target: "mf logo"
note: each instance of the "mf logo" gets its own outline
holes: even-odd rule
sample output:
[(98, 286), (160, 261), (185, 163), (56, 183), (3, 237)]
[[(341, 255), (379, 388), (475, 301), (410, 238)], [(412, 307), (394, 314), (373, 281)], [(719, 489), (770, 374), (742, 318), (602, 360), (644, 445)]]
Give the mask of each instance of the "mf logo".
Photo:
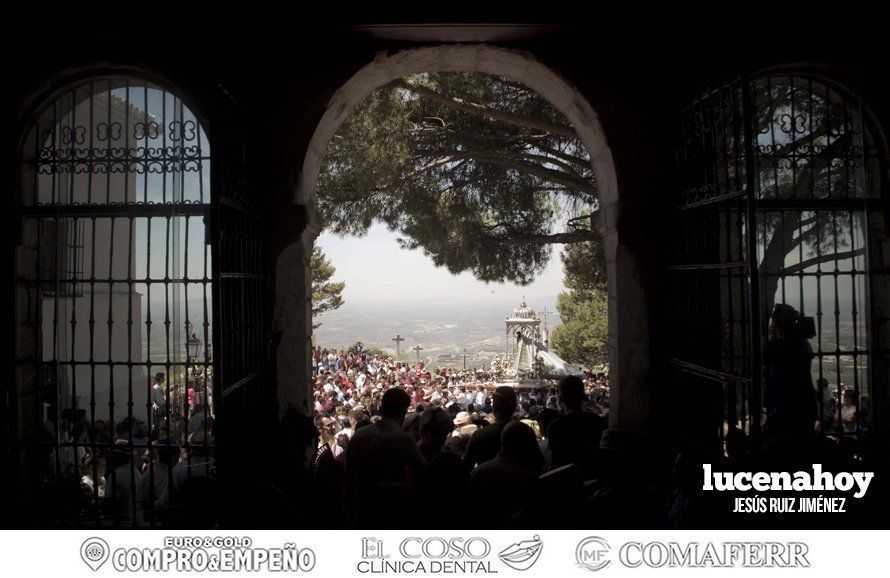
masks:
[(576, 548), (576, 560), (579, 565), (584, 568), (591, 571), (597, 571), (603, 569), (611, 563), (608, 557), (611, 548), (605, 539), (595, 536), (591, 536), (581, 541)]

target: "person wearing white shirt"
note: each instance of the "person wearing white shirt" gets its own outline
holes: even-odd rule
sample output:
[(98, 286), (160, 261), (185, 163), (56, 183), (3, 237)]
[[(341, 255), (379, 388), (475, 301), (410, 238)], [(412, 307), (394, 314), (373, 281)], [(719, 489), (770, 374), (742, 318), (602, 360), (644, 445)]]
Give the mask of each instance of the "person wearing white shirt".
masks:
[(477, 410), (481, 409), (485, 402), (486, 396), (486, 392), (483, 386), (479, 386), (478, 391), (475, 396), (475, 405)]
[(463, 409), (467, 409), (470, 404), (474, 403), (475, 398), (475, 394), (469, 390), (463, 391), (461, 402), (463, 405)]

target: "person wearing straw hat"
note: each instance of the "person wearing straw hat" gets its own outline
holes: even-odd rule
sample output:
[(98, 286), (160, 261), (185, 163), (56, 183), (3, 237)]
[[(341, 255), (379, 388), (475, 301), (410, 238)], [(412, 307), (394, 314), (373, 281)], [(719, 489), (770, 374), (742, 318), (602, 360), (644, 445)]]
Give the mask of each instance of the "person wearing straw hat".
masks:
[(454, 428), (454, 435), (460, 435), (460, 428), (468, 424), (470, 420), (470, 414), (465, 411), (460, 411), (453, 420)]

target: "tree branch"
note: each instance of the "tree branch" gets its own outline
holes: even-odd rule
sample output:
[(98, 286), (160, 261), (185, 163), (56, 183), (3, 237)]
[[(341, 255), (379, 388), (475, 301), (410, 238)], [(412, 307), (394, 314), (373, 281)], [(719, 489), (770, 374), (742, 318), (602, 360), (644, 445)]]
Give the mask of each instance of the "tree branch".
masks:
[(570, 163), (578, 165), (587, 169), (591, 167), (589, 159), (587, 159), (566, 153), (550, 147), (542, 146), (536, 143), (531, 145), (543, 152), (561, 159)]
[(399, 79), (392, 82), (392, 86), (404, 89), (425, 98), (441, 103), (458, 110), (484, 116), (503, 122), (536, 130), (540, 130), (567, 138), (577, 139), (577, 135), (571, 127), (525, 117), (514, 113), (494, 109), (487, 106), (460, 98), (446, 95), (429, 88), (409, 82), (403, 79)]
[(504, 153), (495, 151), (491, 153), (456, 152), (442, 156), (423, 165), (405, 174), (398, 179), (381, 185), (370, 191), (360, 196), (351, 196), (349, 200), (358, 200), (370, 198), (376, 195), (398, 186), (424, 173), (454, 162), (461, 162), (469, 160), (500, 166), (518, 171), (538, 178), (544, 181), (560, 185), (571, 191), (578, 191), (595, 197), (597, 193), (596, 185), (589, 180), (530, 162), (507, 158)]
[(561, 160), (544, 155), (535, 154), (526, 152), (527, 153), (515, 154), (510, 154), (514, 158), (526, 159), (534, 161), (539, 161), (542, 163), (549, 163), (560, 167), (565, 170), (569, 174), (581, 178), (574, 166)]
[(517, 233), (498, 236), (497, 240), (516, 242), (531, 242), (547, 244), (565, 244), (596, 240), (599, 236), (591, 231), (582, 231), (563, 232), (547, 234), (523, 233)]
[(509, 158), (506, 156), (514, 154), (501, 151), (483, 152), (454, 152), (426, 164), (380, 189), (386, 189), (399, 185), (419, 174), (451, 162), (463, 160), (470, 160), (509, 168), (538, 178), (545, 181), (561, 185), (572, 191), (579, 191), (595, 197), (597, 193), (596, 185), (589, 180), (582, 177), (568, 174), (558, 170), (548, 168), (534, 163)]
[(787, 267), (778, 272), (776, 276), (788, 276), (796, 274), (808, 268), (818, 264), (833, 261), (838, 261), (853, 258), (859, 256), (864, 255), (865, 249), (861, 248), (854, 250), (838, 253), (834, 253), (818, 256)]
[(513, 160), (497, 154), (476, 154), (469, 155), (474, 159), (480, 162), (501, 166), (519, 171), (552, 183), (560, 184), (569, 189), (583, 192), (593, 197), (598, 193), (594, 183), (582, 178), (571, 176), (556, 170), (547, 168), (533, 163)]

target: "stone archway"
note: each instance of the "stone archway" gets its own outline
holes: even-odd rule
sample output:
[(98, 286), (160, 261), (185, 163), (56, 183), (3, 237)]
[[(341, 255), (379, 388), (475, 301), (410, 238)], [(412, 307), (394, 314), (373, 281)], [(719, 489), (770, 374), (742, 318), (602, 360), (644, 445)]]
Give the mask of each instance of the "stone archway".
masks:
[(632, 250), (621, 243), (617, 226), (620, 204), (616, 169), (606, 136), (592, 107), (579, 91), (529, 53), (480, 44), (476, 45), (447, 45), (409, 49), (395, 53), (380, 53), (335, 92), (310, 141), (296, 188), (294, 202), (305, 207), (308, 217), (301, 239), (283, 251), (276, 262), (276, 300), (274, 318), (279, 336), (277, 370), (280, 403), (305, 402), (309, 396), (307, 363), (310, 344), (311, 313), (308, 265), (312, 244), (322, 227), (315, 211), (315, 190), (326, 147), (340, 126), (360, 103), (374, 90), (396, 79), (421, 72), (480, 72), (505, 76), (522, 83), (545, 98), (571, 122), (588, 152), (598, 186), (600, 207), (594, 218), (594, 228), (602, 237), (606, 259), (609, 299), (609, 336), (612, 383), (611, 427), (641, 427), (648, 414), (649, 327), (648, 302), (640, 281), (639, 268)]

